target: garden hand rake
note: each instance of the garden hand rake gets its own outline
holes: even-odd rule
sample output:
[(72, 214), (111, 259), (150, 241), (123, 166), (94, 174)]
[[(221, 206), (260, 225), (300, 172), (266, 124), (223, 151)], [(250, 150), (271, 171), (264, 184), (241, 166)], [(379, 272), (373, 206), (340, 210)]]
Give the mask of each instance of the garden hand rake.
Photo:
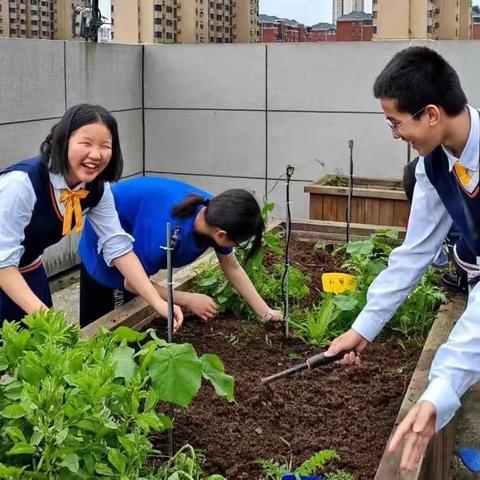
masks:
[(335, 355), (331, 356), (326, 356), (324, 352), (318, 354), (308, 358), (303, 362), (295, 366), (290, 368), (267, 377), (262, 378), (261, 381), (264, 385), (290, 375), (301, 371), (307, 369), (311, 369), (334, 362), (343, 358), (345, 354), (349, 353), (351, 351), (341, 351)]

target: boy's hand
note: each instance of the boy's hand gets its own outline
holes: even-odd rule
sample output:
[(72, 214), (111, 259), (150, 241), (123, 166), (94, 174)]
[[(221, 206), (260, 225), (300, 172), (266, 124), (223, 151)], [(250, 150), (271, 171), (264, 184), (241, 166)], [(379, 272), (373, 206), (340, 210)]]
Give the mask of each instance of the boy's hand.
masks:
[(411, 409), (397, 428), (388, 446), (388, 450), (391, 454), (397, 449), (403, 438), (404, 442), (400, 466), (404, 470), (412, 470), (416, 468), (422, 459), (429, 441), (435, 435), (436, 406), (428, 401), (422, 401)]
[(353, 365), (360, 365), (360, 359), (359, 354), (365, 349), (369, 342), (359, 334), (359, 333), (352, 329), (351, 329), (333, 340), (329, 348), (325, 354), (327, 356), (332, 356), (343, 350), (351, 350), (350, 354), (346, 354), (340, 362), (341, 364), (346, 366)]

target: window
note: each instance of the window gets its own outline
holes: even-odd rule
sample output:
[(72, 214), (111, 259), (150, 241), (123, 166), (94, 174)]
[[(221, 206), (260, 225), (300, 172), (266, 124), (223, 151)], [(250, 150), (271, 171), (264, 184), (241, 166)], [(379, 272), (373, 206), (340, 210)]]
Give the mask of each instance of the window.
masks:
[(223, 43), (223, 42), (222, 38), (217, 38), (216, 41), (216, 43)]
[[(162, 19), (160, 18), (155, 18), (154, 21), (155, 24), (158, 25), (162, 24)], [(113, 18), (112, 20), (112, 26), (113, 24)]]
[(432, 27), (433, 26), (429, 25), (427, 27), (427, 33), (431, 33), (430, 34), (432, 33)]
[(162, 5), (155, 4), (154, 9), (154, 11), (161, 12), (162, 10)]
[(166, 6), (166, 13), (172, 13), (173, 11), (172, 7), (170, 6)]
[(114, 6), (115, 5), (111, 4), (111, 12), (114, 12)]
[(167, 32), (166, 34), (166, 38), (168, 39), (172, 39), (172, 34), (171, 32)]
[(173, 24), (172, 20), (168, 19), (166, 19), (166, 25), (169, 26), (173, 26)]
[(372, 32), (373, 34), (377, 34), (377, 26), (373, 26)]
[(154, 35), (156, 39), (157, 38), (162, 38), (162, 32), (158, 31), (155, 31)]
[(115, 36), (114, 37), (114, 33), (112, 30), (111, 35), (111, 39), (114, 40)]

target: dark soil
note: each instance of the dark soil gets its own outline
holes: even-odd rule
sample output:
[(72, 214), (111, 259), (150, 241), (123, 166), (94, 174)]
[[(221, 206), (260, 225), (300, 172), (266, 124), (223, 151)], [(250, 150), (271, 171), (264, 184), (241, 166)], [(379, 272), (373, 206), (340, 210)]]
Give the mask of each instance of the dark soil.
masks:
[[(217, 396), (209, 385), (204, 385), (189, 410), (177, 409), (175, 421), (175, 440), (177, 449), (186, 442), (203, 451), (206, 457), (205, 470), (212, 473), (220, 473), (232, 480), (254, 480), (262, 478), (262, 472), (256, 461), (260, 459), (271, 459), (296, 466), (321, 449), (335, 449), (342, 459), (333, 466), (351, 472), (360, 480), (373, 479), (421, 349), (414, 346), (403, 349), (391, 343), (372, 343), (364, 354), (362, 365), (357, 367), (326, 366), (271, 383), (271, 388), (262, 387), (260, 379), (291, 366), (317, 351), (294, 339), (285, 339), (279, 330), (266, 330), (261, 326), (246, 323), (234, 317), (224, 315), (206, 324), (194, 318), (186, 321), (175, 341), (192, 343), (199, 354), (216, 352), (223, 361), (227, 372), (236, 378), (235, 402), (231, 404)], [(320, 276), (324, 271), (335, 271), (341, 259), (332, 258), (324, 251), (312, 253), (313, 244), (303, 244), (296, 242), (292, 261), (309, 274), (319, 292)]]

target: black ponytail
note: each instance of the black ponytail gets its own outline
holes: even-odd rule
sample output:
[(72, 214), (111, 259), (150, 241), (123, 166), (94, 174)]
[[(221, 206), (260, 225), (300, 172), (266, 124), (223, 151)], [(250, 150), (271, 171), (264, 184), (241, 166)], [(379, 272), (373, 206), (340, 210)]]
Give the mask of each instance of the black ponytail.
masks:
[(202, 205), (208, 206), (209, 201), (196, 194), (189, 194), (186, 199), (179, 203), (174, 206), (171, 211), (172, 216), (182, 219), (190, 216), (194, 214), (199, 206)]
[(181, 218), (185, 218), (194, 214), (200, 205), (206, 206), (205, 213), (205, 220), (208, 225), (220, 228), (225, 231), (230, 239), (237, 244), (250, 240), (252, 245), (246, 256), (245, 261), (250, 260), (261, 247), (263, 234), (265, 226), (259, 205), (252, 194), (245, 190), (241, 189), (232, 189), (224, 192), (209, 200), (195, 194), (191, 194), (184, 200), (173, 207), (171, 212), (174, 217)]

